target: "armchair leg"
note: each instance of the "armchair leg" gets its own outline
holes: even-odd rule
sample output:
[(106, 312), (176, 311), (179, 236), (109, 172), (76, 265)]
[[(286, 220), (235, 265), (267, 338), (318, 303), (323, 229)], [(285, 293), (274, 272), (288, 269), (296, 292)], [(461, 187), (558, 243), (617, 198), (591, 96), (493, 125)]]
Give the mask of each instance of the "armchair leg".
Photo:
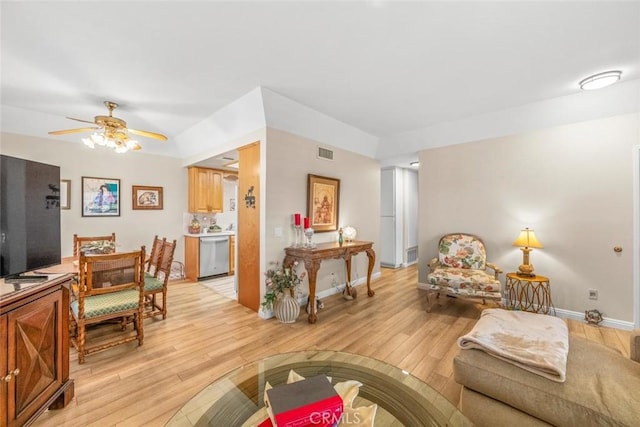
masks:
[[(430, 295), (434, 292), (430, 291), (427, 291), (426, 297), (427, 301), (427, 305), (426, 309), (427, 313), (430, 313), (432, 308), (433, 303), (432, 305), (430, 298), (429, 299)], [(437, 291), (435, 292), (436, 296), (436, 300), (439, 300), (440, 295), (440, 291)]]

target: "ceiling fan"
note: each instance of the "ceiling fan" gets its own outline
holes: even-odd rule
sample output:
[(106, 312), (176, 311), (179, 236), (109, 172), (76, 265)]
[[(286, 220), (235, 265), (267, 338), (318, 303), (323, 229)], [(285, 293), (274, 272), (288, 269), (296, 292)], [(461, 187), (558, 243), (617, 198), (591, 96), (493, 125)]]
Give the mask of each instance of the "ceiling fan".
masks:
[(71, 117), (66, 118), (85, 123), (90, 123), (97, 126), (54, 131), (47, 132), (52, 135), (60, 135), (72, 133), (88, 132), (95, 130), (104, 129), (101, 134), (95, 133), (88, 137), (83, 139), (84, 143), (93, 149), (96, 144), (106, 146), (110, 148), (114, 148), (116, 152), (125, 152), (129, 150), (140, 150), (142, 147), (135, 141), (129, 138), (128, 133), (140, 136), (166, 141), (167, 137), (159, 133), (128, 128), (126, 122), (119, 118), (113, 116), (113, 110), (118, 107), (118, 104), (108, 101), (103, 102), (110, 112), (108, 116), (101, 115), (95, 116), (93, 121), (84, 120)]

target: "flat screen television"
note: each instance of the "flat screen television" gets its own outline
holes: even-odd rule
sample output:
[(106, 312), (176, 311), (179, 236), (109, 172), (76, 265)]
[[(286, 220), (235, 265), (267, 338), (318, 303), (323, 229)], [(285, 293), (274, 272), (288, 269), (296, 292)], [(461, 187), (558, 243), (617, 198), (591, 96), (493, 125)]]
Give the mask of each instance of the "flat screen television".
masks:
[(60, 200), (60, 167), (4, 155), (0, 155), (0, 275), (6, 281), (23, 278), (20, 274), (61, 263)]

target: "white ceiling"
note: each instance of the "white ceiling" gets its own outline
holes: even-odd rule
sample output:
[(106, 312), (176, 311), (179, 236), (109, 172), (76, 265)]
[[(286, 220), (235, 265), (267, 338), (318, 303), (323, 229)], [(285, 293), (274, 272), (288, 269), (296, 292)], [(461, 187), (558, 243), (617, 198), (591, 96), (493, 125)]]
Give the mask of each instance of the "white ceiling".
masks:
[[(577, 81), (587, 75), (609, 69), (621, 69), (625, 80), (640, 78), (640, 2), (403, 2), (378, 0), (350, 2), (277, 2), (97, 1), (75, 2), (1, 2), (1, 104), (19, 111), (45, 113), (57, 117), (54, 130), (84, 126), (64, 116), (91, 120), (95, 115), (107, 113), (102, 103), (106, 99), (121, 104), (115, 115), (126, 120), (131, 128), (165, 133), (175, 145), (174, 137), (260, 85), (366, 132), (382, 138), (444, 122), (449, 122), (578, 92)], [(145, 149), (160, 142), (139, 138)], [(47, 136), (35, 122), (31, 134)], [(63, 139), (80, 140), (77, 133)]]

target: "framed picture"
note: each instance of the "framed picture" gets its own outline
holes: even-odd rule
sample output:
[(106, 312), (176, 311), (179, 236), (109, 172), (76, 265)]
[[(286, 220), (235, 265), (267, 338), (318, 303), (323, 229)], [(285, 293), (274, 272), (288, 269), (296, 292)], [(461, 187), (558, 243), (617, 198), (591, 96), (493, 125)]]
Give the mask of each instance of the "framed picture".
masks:
[(163, 187), (145, 186), (134, 186), (132, 188), (132, 208), (135, 210), (163, 210)]
[(70, 209), (70, 194), (71, 180), (66, 180), (62, 179), (60, 183), (60, 209), (66, 209), (66, 210)]
[(310, 226), (316, 232), (321, 232), (334, 231), (338, 229), (339, 203), (339, 188), (340, 180), (337, 179), (308, 174), (307, 209), (307, 216), (310, 220)]
[(82, 183), (81, 187), (82, 193), (82, 216), (94, 217), (103, 216), (120, 216), (120, 179), (88, 177), (82, 177)]

